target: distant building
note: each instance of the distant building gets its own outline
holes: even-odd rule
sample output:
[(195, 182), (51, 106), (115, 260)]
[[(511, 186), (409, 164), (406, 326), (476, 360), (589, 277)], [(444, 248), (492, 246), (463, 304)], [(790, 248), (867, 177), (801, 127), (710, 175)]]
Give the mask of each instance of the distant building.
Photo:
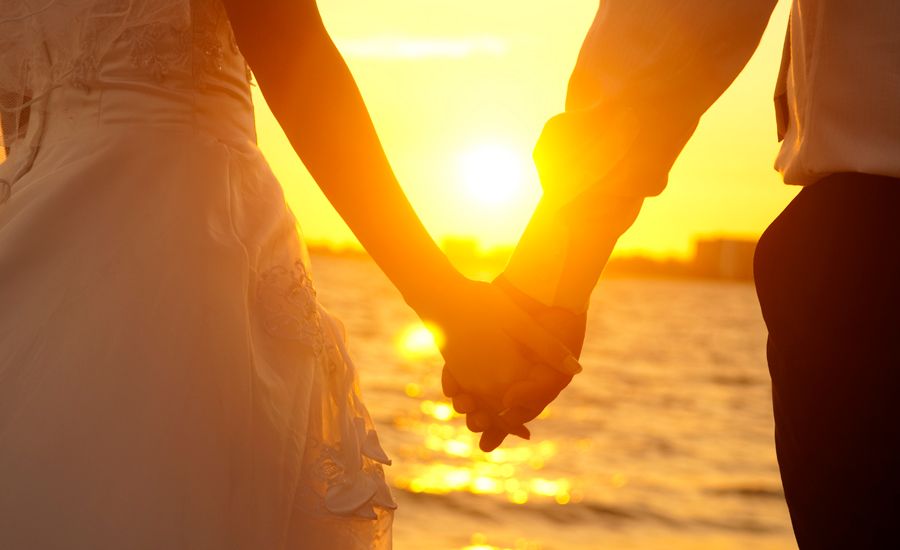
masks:
[(603, 272), (603, 277), (610, 278), (655, 278), (672, 279), (691, 278), (695, 277), (690, 263), (674, 258), (654, 258), (638, 255), (629, 256), (614, 256), (610, 259)]
[(698, 277), (748, 281), (753, 279), (753, 259), (757, 242), (752, 240), (721, 238), (701, 239), (696, 242), (696, 250), (692, 265), (694, 272)]

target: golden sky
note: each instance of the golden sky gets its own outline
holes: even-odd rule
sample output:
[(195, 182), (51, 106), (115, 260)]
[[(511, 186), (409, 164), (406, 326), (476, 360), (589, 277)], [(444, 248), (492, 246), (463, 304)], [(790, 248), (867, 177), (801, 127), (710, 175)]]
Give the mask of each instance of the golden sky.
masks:
[[(584, 36), (597, 9), (598, 0), (318, 0), (325, 22), (355, 75), (400, 182), (431, 233), (439, 239), (449, 236), (475, 237), (485, 246), (514, 243), (527, 221), (540, 192), (529, 154), (545, 120), (563, 109), (566, 84)], [(617, 251), (687, 255), (694, 236), (707, 234), (758, 235), (797, 192), (783, 184), (772, 167), (778, 146), (771, 98), (780, 58), (789, 2), (781, 0), (760, 48), (744, 72), (706, 116), (673, 170), (666, 192), (647, 202), (639, 220), (620, 241)], [(354, 243), (353, 236), (317, 189), (257, 94), (259, 137), (261, 146), (282, 183), (309, 242)]]

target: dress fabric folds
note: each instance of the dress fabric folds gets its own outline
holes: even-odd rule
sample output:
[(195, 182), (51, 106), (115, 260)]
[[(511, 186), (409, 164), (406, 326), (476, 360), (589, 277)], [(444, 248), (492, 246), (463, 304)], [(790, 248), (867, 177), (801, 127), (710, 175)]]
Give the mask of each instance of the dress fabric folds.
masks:
[[(3, 93), (28, 99), (4, 105), (4, 138), (11, 151), (0, 167), (0, 180), (7, 192), (0, 207), (0, 548), (83, 549), (389, 549), (393, 502), (381, 465), (390, 464), (360, 397), (356, 371), (347, 351), (343, 326), (318, 303), (298, 225), (256, 143), (248, 71), (218, 0), (68, 1), (57, 11), (53, 1), (24, 17), (0, 18), (0, 30), (20, 24), (45, 35), (45, 47), (3, 51), (0, 69)], [(179, 13), (179, 18), (143, 18), (104, 38), (104, 48), (82, 47), (86, 59), (53, 49), (92, 40), (83, 23), (100, 24), (89, 16), (102, 8), (105, 13)], [(53, 73), (18, 90), (3, 68), (23, 65)]]

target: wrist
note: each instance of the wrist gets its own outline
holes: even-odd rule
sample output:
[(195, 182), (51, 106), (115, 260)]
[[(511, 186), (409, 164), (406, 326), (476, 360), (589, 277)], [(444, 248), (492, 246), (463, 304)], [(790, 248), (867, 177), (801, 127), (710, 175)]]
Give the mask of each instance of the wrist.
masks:
[(559, 306), (547, 305), (533, 298), (518, 288), (501, 273), (492, 283), (507, 296), (520, 308), (552, 335), (559, 339), (576, 357), (580, 356), (583, 346), (586, 323), (586, 312)]
[(553, 305), (556, 290), (568, 259), (568, 245), (571, 235), (567, 221), (561, 216), (558, 208), (549, 204), (542, 198), (503, 272), (503, 278), (518, 290), (533, 299), (545, 305)]
[(405, 302), (423, 319), (436, 319), (444, 317), (444, 313), (449, 304), (465, 294), (464, 288), (468, 280), (454, 268), (447, 261), (445, 266), (431, 274), (422, 274), (414, 284), (410, 285), (402, 294)]

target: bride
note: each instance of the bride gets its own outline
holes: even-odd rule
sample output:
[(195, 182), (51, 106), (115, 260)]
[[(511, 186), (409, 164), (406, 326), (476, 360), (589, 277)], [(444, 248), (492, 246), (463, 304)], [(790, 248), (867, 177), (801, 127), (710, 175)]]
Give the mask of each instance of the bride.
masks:
[[(322, 25), (314, 0), (2, 0), (0, 14), (0, 109), (7, 157), (0, 167), (0, 511), (0, 548), (179, 549), (389, 548), (393, 502), (381, 468), (390, 463), (361, 399), (341, 325), (318, 304), (304, 248), (280, 187), (256, 145), (249, 69), (289, 138), (324, 193), (419, 316), (439, 324), (448, 337), (443, 351), (454, 381), (477, 396), (492, 396), (530, 370), (574, 364), (567, 351), (493, 286), (469, 281), (454, 271), (419, 222), (392, 173), (354, 81)], [(528, 436), (523, 427), (505, 426), (505, 430)]]

